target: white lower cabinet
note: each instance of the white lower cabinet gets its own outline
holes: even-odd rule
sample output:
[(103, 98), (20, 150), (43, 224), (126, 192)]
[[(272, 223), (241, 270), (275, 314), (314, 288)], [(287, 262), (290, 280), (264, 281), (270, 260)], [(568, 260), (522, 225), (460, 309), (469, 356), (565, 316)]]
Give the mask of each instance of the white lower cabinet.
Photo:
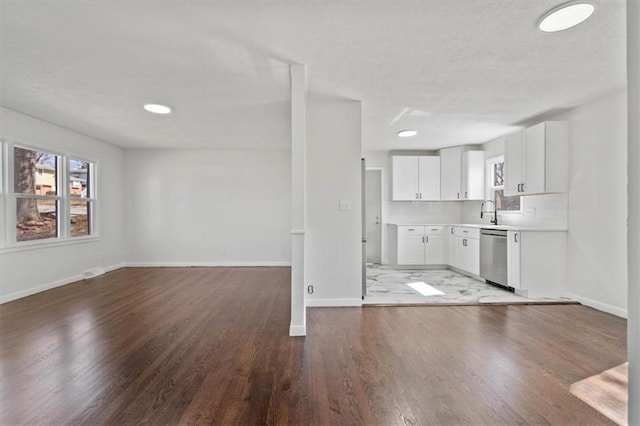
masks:
[(566, 296), (567, 288), (567, 272), (566, 268), (567, 258), (567, 233), (563, 231), (509, 231), (507, 248), (508, 266), (508, 285), (522, 295), (535, 298), (544, 297), (560, 298)]
[(444, 226), (418, 226), (390, 225), (390, 233), (391, 249), (390, 258), (392, 264), (397, 265), (445, 265)]
[(479, 240), (479, 228), (451, 227), (449, 237), (449, 257), (448, 261), (451, 266), (462, 271), (478, 276), (479, 274), (480, 253)]

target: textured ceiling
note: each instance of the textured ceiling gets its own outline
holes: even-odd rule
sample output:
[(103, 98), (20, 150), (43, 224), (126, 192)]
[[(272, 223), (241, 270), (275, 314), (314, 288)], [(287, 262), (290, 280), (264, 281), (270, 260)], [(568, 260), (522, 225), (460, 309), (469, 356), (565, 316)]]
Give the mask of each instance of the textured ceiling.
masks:
[[(225, 2), (199, 1), (44, 1), (14, 2), (1, 0), (1, 103), (5, 106), (124, 147), (278, 148), (289, 145), (289, 63), (307, 63), (309, 89), (312, 94), (363, 101), (363, 149), (427, 149), (486, 141), (509, 131), (512, 125), (550, 110), (569, 107), (625, 86), (625, 1), (596, 1), (596, 13), (587, 22), (567, 31), (549, 34), (538, 31), (535, 22), (544, 12), (561, 2), (544, 0), (352, 1), (247, 1)], [(141, 105), (150, 102), (170, 104), (176, 111), (169, 116), (154, 116), (142, 110)], [(421, 133), (415, 138), (399, 140), (395, 133), (402, 128), (415, 128)]]

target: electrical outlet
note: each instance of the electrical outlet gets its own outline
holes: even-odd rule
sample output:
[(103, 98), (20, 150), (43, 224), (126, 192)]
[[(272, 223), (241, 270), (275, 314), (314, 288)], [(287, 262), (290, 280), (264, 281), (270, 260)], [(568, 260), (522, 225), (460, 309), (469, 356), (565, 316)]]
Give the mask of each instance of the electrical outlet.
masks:
[(339, 210), (342, 211), (347, 211), (351, 209), (351, 206), (349, 202), (347, 201), (340, 200), (339, 203)]
[(313, 294), (314, 290), (314, 289), (313, 285), (309, 285), (307, 288), (307, 292), (310, 294)]

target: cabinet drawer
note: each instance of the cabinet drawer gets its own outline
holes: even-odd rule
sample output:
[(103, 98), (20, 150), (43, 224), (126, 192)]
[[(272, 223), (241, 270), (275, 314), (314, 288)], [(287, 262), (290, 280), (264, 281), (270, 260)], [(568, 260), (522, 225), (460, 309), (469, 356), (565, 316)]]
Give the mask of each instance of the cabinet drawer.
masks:
[(444, 232), (444, 227), (442, 226), (426, 226), (424, 227), (425, 231), (425, 235), (442, 235)]
[(478, 228), (458, 227), (454, 227), (454, 232), (453, 232), (455, 235), (473, 239), (479, 239), (480, 235), (480, 229)]
[(425, 227), (423, 226), (398, 226), (398, 235), (424, 235)]

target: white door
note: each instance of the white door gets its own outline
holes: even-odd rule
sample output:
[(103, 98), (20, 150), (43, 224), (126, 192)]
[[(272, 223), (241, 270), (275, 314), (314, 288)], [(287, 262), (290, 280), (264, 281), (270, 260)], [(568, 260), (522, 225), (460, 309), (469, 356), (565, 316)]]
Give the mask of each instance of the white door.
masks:
[(467, 239), (466, 246), (466, 268), (465, 270), (473, 274), (478, 275), (480, 274), (480, 247), (478, 239)]
[(519, 195), (520, 184), (524, 183), (524, 132), (519, 131), (505, 136), (504, 157), (504, 194), (508, 196)]
[(419, 159), (419, 199), (424, 200), (440, 200), (440, 156), (420, 156)]
[(419, 195), (418, 184), (419, 174), (418, 170), (419, 164), (417, 156), (392, 156), (392, 199), (399, 201), (410, 201), (419, 199)]
[(507, 247), (508, 269), (508, 286), (518, 289), (521, 287), (520, 280), (520, 247), (521, 233), (514, 231), (508, 231), (508, 243)]
[(366, 170), (365, 175), (365, 207), (366, 211), (365, 215), (366, 237), (366, 258), (367, 263), (371, 263), (380, 264), (381, 262), (381, 206), (381, 194), (382, 186), (381, 182), (382, 174), (382, 170)]
[(398, 235), (398, 265), (423, 265), (425, 260), (425, 252), (424, 235)]
[(484, 151), (469, 151), (464, 154), (463, 169), (463, 173), (465, 177), (464, 182), (464, 193), (465, 199), (476, 200), (484, 200), (485, 192), (485, 160)]
[(545, 191), (545, 155), (546, 127), (546, 123), (541, 123), (525, 130), (524, 156), (525, 160), (524, 173), (525, 177), (524, 182), (523, 192), (530, 193), (539, 193)]
[(462, 237), (456, 236), (453, 238), (454, 244), (454, 259), (453, 266), (459, 269), (463, 270), (467, 270), (467, 253), (465, 243), (466, 239)]
[(425, 247), (425, 263), (427, 264), (440, 265), (445, 263), (444, 237), (441, 233), (436, 235), (426, 235), (425, 238), (426, 242)]
[(460, 199), (461, 181), (461, 147), (454, 147), (440, 150), (441, 184), (441, 200), (456, 200)]

